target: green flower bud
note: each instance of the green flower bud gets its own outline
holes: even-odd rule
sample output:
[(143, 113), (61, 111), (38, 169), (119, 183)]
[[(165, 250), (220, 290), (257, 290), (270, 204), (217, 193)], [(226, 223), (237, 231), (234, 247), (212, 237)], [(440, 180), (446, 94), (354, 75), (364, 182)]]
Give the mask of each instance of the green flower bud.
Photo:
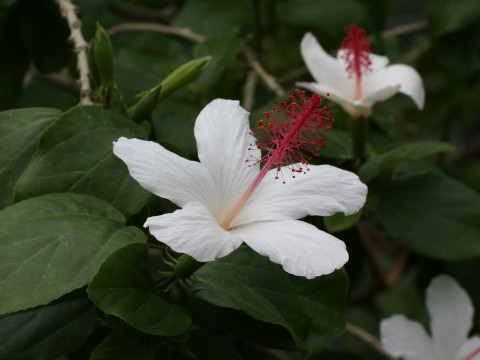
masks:
[(113, 52), (113, 48), (110, 40), (104, 28), (97, 22), (97, 28), (93, 45), (94, 54), (99, 75), (100, 79), (102, 85), (107, 87), (114, 86), (114, 71)]
[(89, 70), (94, 82), (97, 87), (100, 86), (100, 76), (96, 62), (94, 48), (94, 40), (93, 39), (89, 47), (88, 58), (88, 62)]
[(207, 56), (197, 59), (196, 59), (184, 64), (177, 68), (170, 74), (164, 79), (160, 85), (162, 90), (161, 89), (160, 95), (158, 101), (160, 101), (167, 96), (182, 87), (190, 83), (198, 78), (203, 72), (210, 61), (212, 57)]

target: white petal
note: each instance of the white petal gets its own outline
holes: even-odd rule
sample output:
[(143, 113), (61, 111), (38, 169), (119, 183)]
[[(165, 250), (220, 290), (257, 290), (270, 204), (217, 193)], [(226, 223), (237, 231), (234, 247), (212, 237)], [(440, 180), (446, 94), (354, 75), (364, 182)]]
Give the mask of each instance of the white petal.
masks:
[(470, 360), (480, 360), (480, 337), (476, 336), (474, 336), (467, 340), (462, 346), (460, 350), (455, 359), (456, 360), (463, 360), (470, 356), (474, 356), (467, 359)]
[(423, 109), (425, 93), (421, 77), (415, 69), (407, 65), (400, 64), (396, 64), (387, 67), (384, 69), (371, 74), (364, 79), (363, 89), (364, 93), (364, 97), (366, 97), (388, 87), (394, 88), (399, 87), (398, 91), (412, 98), (412, 99), (420, 109)]
[(309, 279), (332, 272), (342, 267), (348, 260), (348, 255), (343, 242), (305, 222), (293, 220), (285, 221), (266, 221), (253, 223), (231, 230), (231, 232), (237, 235), (254, 250), (262, 255), (268, 256), (272, 262), (281, 264), (286, 272)]
[(447, 359), (454, 359), (460, 348), (466, 340), (468, 332), (472, 326), (473, 312), (474, 312), (472, 303), (466, 291), (452, 278), (446, 275), (440, 275), (433, 279), (426, 291), (426, 304), (430, 315), (431, 323), (431, 331), (435, 347), (439, 354), (444, 354)]
[(125, 162), (128, 167), (131, 176), (140, 183), (141, 186), (158, 196), (170, 200), (182, 208), (187, 202), (197, 201), (208, 205), (212, 200), (216, 198), (214, 191), (215, 189), (212, 178), (204, 166), (197, 162), (187, 160), (167, 150), (160, 145), (154, 142), (135, 139), (128, 139), (121, 137), (118, 141), (113, 143), (113, 151), (115, 155)]
[(427, 334), (423, 326), (416, 322), (409, 320), (402, 315), (396, 315), (389, 318), (382, 320), (380, 324), (380, 335), (382, 344), (385, 350), (391, 355), (397, 357), (401, 356), (405, 360), (436, 360), (435, 352), (433, 346), (431, 338)]
[(301, 52), (306, 65), (316, 82), (323, 86), (333, 89), (332, 93), (335, 92), (342, 95), (344, 98), (353, 100), (355, 95), (355, 86), (354, 79), (349, 77), (345, 68), (345, 63), (327, 54), (311, 33), (306, 33), (303, 38), (301, 44)]
[(275, 181), (276, 169), (269, 171), (244, 207), (239, 213), (232, 224), (234, 226), (254, 221), (271, 220), (298, 219), (308, 215), (329, 216), (339, 212), (349, 215), (356, 213), (363, 207), (368, 190), (366, 185), (362, 183), (356, 174), (328, 165), (311, 165), (306, 173), (296, 174), (294, 179), (288, 169), (284, 169), (282, 173), (286, 183), (284, 185), (281, 178)]
[(221, 228), (208, 210), (199, 203), (189, 203), (182, 209), (178, 210), (173, 213), (148, 218), (144, 226), (149, 228), (150, 232), (155, 238), (171, 247), (174, 251), (187, 254), (201, 262), (212, 261), (216, 259), (227, 255), (240, 246), (242, 242), (239, 237)]
[(394, 95), (398, 92), (399, 92), (400, 85), (394, 86), (387, 85), (387, 86), (377, 90), (374, 92), (367, 95), (363, 98), (357, 102), (355, 102), (355, 104), (371, 107), (377, 102), (386, 100)]
[(197, 118), (194, 131), (197, 142), (198, 154), (200, 161), (208, 170), (212, 176), (220, 200), (217, 204), (217, 208), (213, 210), (215, 217), (220, 217), (230, 210), (243, 193), (259, 171), (259, 165), (249, 167), (245, 161), (251, 157), (260, 158), (260, 150), (247, 150), (257, 142), (250, 134), (251, 130), (249, 124), (248, 117), (249, 113), (240, 106), (238, 101), (216, 99), (208, 104), (201, 112)]

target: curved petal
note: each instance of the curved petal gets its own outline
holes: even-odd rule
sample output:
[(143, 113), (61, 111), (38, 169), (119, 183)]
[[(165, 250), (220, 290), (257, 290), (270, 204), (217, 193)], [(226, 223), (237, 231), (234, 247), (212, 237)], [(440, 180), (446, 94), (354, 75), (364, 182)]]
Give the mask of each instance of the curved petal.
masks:
[(208, 210), (199, 203), (189, 203), (184, 208), (168, 214), (148, 218), (143, 227), (149, 227), (150, 232), (155, 238), (171, 247), (174, 251), (187, 254), (201, 262), (212, 261), (216, 259), (227, 255), (240, 246), (242, 242), (239, 237), (221, 228)]
[(254, 221), (298, 219), (308, 215), (327, 216), (342, 212), (346, 215), (350, 215), (359, 211), (364, 205), (368, 189), (366, 185), (362, 183), (356, 174), (328, 165), (311, 165), (306, 173), (293, 175), (285, 168), (282, 174), (286, 183), (284, 185), (282, 180), (275, 180), (276, 169), (270, 170), (260, 184), (244, 207), (235, 218), (232, 227)]
[(285, 221), (266, 221), (251, 223), (230, 231), (238, 236), (251, 248), (262, 255), (268, 256), (272, 262), (281, 264), (286, 272), (309, 279), (332, 272), (342, 267), (348, 260), (348, 255), (343, 242), (325, 232), (318, 230), (315, 226), (301, 221), (289, 220)]
[(154, 142), (135, 139), (127, 139), (122, 137), (113, 143), (113, 151), (115, 155), (125, 162), (132, 177), (139, 182), (141, 186), (158, 196), (170, 200), (182, 208), (187, 202), (197, 201), (206, 205), (212, 202), (216, 197), (214, 192), (215, 188), (211, 177), (206, 168), (198, 162), (190, 161), (179, 156), (167, 150), (160, 145)]
[(460, 348), (466, 340), (468, 332), (472, 326), (472, 322), (474, 311), (472, 303), (466, 291), (452, 278), (446, 275), (440, 275), (432, 280), (426, 292), (426, 303), (430, 316), (431, 322), (430, 326), (435, 348), (439, 354), (445, 354), (445, 358), (454, 359)]
[(476, 336), (474, 336), (467, 340), (462, 346), (459, 352), (456, 356), (454, 360), (480, 360), (480, 337)]
[(427, 334), (424, 328), (417, 322), (409, 320), (402, 315), (396, 315), (389, 318), (382, 320), (380, 324), (380, 332), (381, 342), (385, 350), (391, 355), (397, 357), (401, 356), (405, 360), (436, 360), (436, 357), (431, 338)]
[(360, 100), (356, 101), (355, 104), (362, 105), (366, 107), (371, 107), (377, 102), (386, 100), (394, 95), (398, 92), (399, 92), (400, 86), (401, 85), (394, 86), (388, 85), (384, 87), (379, 89), (378, 89), (374, 92), (369, 94)]
[(238, 101), (216, 99), (208, 104), (201, 112), (197, 118), (194, 129), (200, 162), (207, 168), (213, 179), (220, 200), (212, 211), (215, 217), (220, 217), (228, 212), (240, 197), (259, 171), (259, 165), (249, 167), (246, 160), (252, 157), (256, 159), (260, 158), (260, 150), (248, 150), (256, 141), (251, 134), (248, 118), (249, 113), (240, 106)]
[(301, 52), (305, 63), (315, 81), (321, 85), (335, 90), (336, 93), (342, 94), (344, 98), (354, 100), (355, 92), (354, 80), (349, 78), (345, 68), (344, 62), (334, 58), (325, 52), (314, 36), (310, 33), (306, 33), (303, 38), (301, 44)]
[(364, 79), (363, 89), (366, 96), (373, 94), (389, 86), (394, 88), (400, 86), (398, 91), (410, 97), (415, 102), (419, 109), (422, 109), (424, 104), (425, 91), (421, 77), (415, 69), (407, 65), (400, 64), (396, 64), (387, 67), (384, 69), (372, 74)]

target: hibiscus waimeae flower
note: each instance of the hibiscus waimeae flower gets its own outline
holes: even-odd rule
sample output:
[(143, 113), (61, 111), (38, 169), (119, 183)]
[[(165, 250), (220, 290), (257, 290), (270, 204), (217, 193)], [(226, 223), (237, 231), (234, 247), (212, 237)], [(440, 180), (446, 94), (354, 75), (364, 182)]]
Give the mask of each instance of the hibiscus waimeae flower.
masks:
[[(130, 173), (143, 187), (156, 195), (170, 200), (181, 208), (175, 212), (148, 218), (145, 225), (156, 238), (178, 252), (187, 254), (201, 262), (211, 261), (229, 254), (244, 242), (252, 249), (278, 263), (289, 273), (310, 278), (329, 273), (341, 267), (349, 258), (342, 241), (308, 223), (296, 220), (307, 215), (329, 216), (340, 211), (348, 215), (357, 212), (364, 205), (367, 189), (355, 174), (327, 165), (309, 165), (303, 150), (315, 153), (324, 143), (318, 134), (329, 128), (330, 113), (319, 107), (320, 97), (305, 98), (299, 91), (301, 98), (293, 104), (282, 103), (277, 106), (278, 111), (289, 118), (290, 122), (278, 119), (272, 113), (253, 130), (249, 128), (248, 113), (235, 101), (217, 99), (208, 104), (197, 117), (194, 130), (200, 162), (187, 160), (167, 150), (157, 143), (135, 139), (120, 138), (114, 145), (114, 153), (127, 164)], [(251, 132), (264, 134), (264, 142), (257, 142)], [(262, 156), (261, 149), (273, 149)]]
[(324, 50), (311, 33), (304, 34), (301, 44), (301, 52), (304, 60), (315, 82), (301, 82), (296, 85), (324, 96), (328, 94), (330, 99), (338, 103), (355, 118), (362, 116), (366, 117), (370, 115), (374, 104), (378, 101), (386, 100), (399, 92), (410, 97), (421, 110), (424, 103), (424, 90), (421, 78), (417, 71), (408, 65), (398, 64), (388, 66), (389, 58), (370, 53), (369, 39), (365, 37), (365, 31), (352, 24), (335, 59)]
[(381, 341), (386, 351), (393, 356), (401, 356), (405, 360), (480, 360), (480, 337), (476, 336), (467, 339), (468, 333), (472, 326), (474, 311), (472, 303), (468, 295), (453, 278), (446, 275), (441, 275), (433, 279), (426, 291), (426, 303), (430, 318), (431, 337), (426, 333), (422, 325), (414, 321), (409, 320), (402, 315), (398, 315), (382, 320), (380, 327)]

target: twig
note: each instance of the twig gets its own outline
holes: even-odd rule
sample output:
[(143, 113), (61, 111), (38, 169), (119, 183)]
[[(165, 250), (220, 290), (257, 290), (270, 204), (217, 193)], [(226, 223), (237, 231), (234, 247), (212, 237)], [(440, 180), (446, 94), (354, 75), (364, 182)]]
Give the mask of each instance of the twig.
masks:
[[(107, 30), (107, 33), (112, 37), (123, 32), (134, 31), (150, 31), (170, 34), (182, 37), (197, 43), (205, 41), (207, 38), (200, 34), (194, 32), (187, 28), (180, 28), (166, 25), (150, 23), (123, 23), (112, 27)], [(277, 83), (274, 77), (267, 73), (248, 46), (243, 47), (243, 53), (247, 61), (252, 68), (263, 81), (267, 87), (279, 97), (283, 96), (285, 93), (284, 89)]]
[(395, 360), (398, 358), (393, 357), (385, 351), (379, 340), (374, 336), (370, 334), (364, 330), (348, 322), (347, 321), (346, 328), (347, 332), (361, 340), (375, 350), (380, 354), (388, 359)]
[(153, 9), (149, 8), (143, 8), (136, 6), (131, 6), (127, 4), (117, 3), (113, 2), (109, 2), (108, 9), (113, 13), (121, 16), (127, 19), (135, 21), (147, 21), (164, 23), (168, 23), (173, 16), (178, 12), (179, 8), (178, 4), (174, 4), (164, 9), (160, 10)]
[(89, 72), (87, 54), (88, 45), (81, 32), (81, 22), (76, 15), (79, 8), (72, 4), (70, 0), (56, 0), (59, 7), (61, 15), (67, 20), (69, 28), (71, 32), (69, 40), (74, 44), (74, 50), (77, 55), (77, 66), (80, 76), (79, 83), (80, 81), (80, 104), (85, 105), (92, 105), (93, 103), (90, 98), (91, 88), (89, 78)]
[(247, 76), (246, 81), (243, 88), (243, 98), (242, 105), (246, 110), (251, 111), (253, 108), (254, 104), (254, 100), (255, 88), (257, 81), (257, 73), (252, 70), (248, 72)]
[(413, 23), (405, 24), (394, 27), (383, 31), (379, 34), (383, 37), (391, 37), (396, 36), (403, 35), (420, 30), (422, 30), (428, 27), (428, 23), (426, 20), (422, 20)]
[(124, 32), (137, 31), (146, 31), (164, 33), (175, 35), (182, 37), (195, 42), (202, 42), (206, 40), (206, 37), (200, 34), (195, 33), (188, 28), (183, 28), (153, 23), (141, 23), (130, 22), (126, 23), (123, 23), (112, 27), (107, 30), (107, 34), (112, 37)]

